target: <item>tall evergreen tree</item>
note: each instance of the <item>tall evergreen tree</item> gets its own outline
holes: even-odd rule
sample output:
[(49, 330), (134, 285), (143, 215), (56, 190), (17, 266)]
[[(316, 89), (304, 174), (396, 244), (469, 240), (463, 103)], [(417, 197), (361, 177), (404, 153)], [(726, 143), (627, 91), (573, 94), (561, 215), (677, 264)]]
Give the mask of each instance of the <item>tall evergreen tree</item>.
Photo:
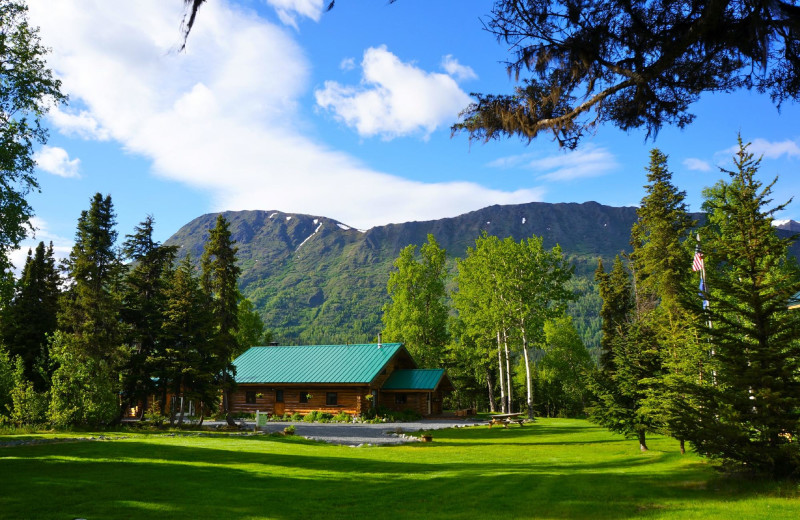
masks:
[(655, 429), (655, 422), (643, 406), (647, 388), (647, 379), (652, 377), (658, 365), (657, 348), (651, 322), (647, 319), (636, 319), (633, 291), (630, 276), (621, 259), (617, 255), (610, 273), (603, 272), (601, 262), (596, 275), (603, 304), (601, 315), (603, 319), (603, 330), (601, 363), (590, 379), (590, 389), (593, 395), (593, 402), (588, 411), (592, 420), (615, 432), (637, 437), (641, 451), (647, 451), (646, 432)]
[(158, 352), (162, 362), (158, 363), (159, 384), (177, 399), (170, 408), (170, 422), (174, 423), (177, 414), (179, 424), (183, 422), (184, 403), (190, 399), (197, 399), (201, 404), (201, 412), (206, 408), (215, 409), (218, 396), (218, 386), (216, 382), (218, 376), (219, 364), (213, 338), (214, 326), (208, 294), (201, 290), (188, 254), (172, 275), (166, 294), (164, 317), (162, 329), (164, 346)]
[(756, 470), (778, 476), (795, 475), (800, 468), (800, 444), (790, 441), (800, 433), (800, 314), (786, 308), (790, 299), (800, 288), (800, 273), (796, 263), (787, 257), (788, 240), (779, 238), (772, 226), (773, 216), (786, 205), (771, 206), (771, 191), (777, 179), (766, 185), (756, 178), (760, 163), (740, 140), (733, 170), (723, 170), (730, 178), (706, 190), (704, 208), (707, 213), (707, 222), (702, 231), (709, 293), (704, 294), (710, 303), (705, 309), (697, 301), (695, 309), (714, 350), (708, 362), (713, 372), (714, 385), (696, 388), (699, 427), (692, 431), (690, 438), (699, 452)]
[(684, 440), (688, 429), (693, 427), (690, 419), (693, 406), (686, 391), (686, 386), (698, 383), (702, 372), (702, 352), (692, 318), (680, 304), (686, 287), (690, 285), (691, 271), (686, 267), (690, 264), (691, 254), (686, 242), (691, 230), (697, 223), (690, 217), (685, 201), (685, 192), (679, 191), (671, 182), (671, 173), (667, 167), (667, 156), (654, 148), (650, 155), (650, 164), (647, 169), (646, 193), (637, 212), (638, 218), (631, 231), (631, 262), (634, 272), (638, 320), (646, 320), (654, 335), (657, 358), (652, 359), (654, 372), (640, 382), (645, 388), (646, 397), (642, 403), (642, 413), (649, 415), (664, 433), (678, 438), (684, 452)]
[(37, 391), (45, 391), (49, 386), (49, 356), (47, 336), (56, 330), (57, 324), (60, 276), (56, 267), (52, 242), (47, 249), (41, 241), (33, 254), (30, 249), (20, 278), (17, 282), (14, 297), (3, 313), (2, 339), (8, 347), (11, 356), (17, 356), (22, 360), (24, 378), (32, 383)]
[(131, 404), (145, 403), (148, 396), (153, 394), (156, 386), (152, 376), (155, 369), (154, 362), (159, 357), (157, 350), (164, 347), (161, 340), (168, 279), (177, 251), (176, 246), (165, 246), (153, 240), (154, 222), (153, 216), (147, 216), (145, 220), (135, 227), (133, 235), (127, 235), (121, 251), (132, 264), (123, 281), (122, 290), (121, 318), (124, 325), (124, 340), (127, 350), (127, 360), (123, 375), (123, 398)]
[(601, 323), (601, 340), (600, 369), (610, 374), (615, 373), (614, 352), (613, 346), (616, 338), (621, 335), (629, 320), (633, 309), (633, 303), (632, 290), (629, 275), (618, 254), (613, 261), (611, 273), (606, 273), (602, 260), (598, 260), (598, 267), (594, 274), (599, 293), (603, 303), (600, 311)]
[(92, 199), (90, 209), (82, 211), (78, 221), (75, 243), (65, 265), (70, 286), (63, 299), (59, 316), (59, 328), (73, 335), (77, 346), (85, 355), (118, 363), (122, 355), (119, 316), (120, 307), (119, 290), (122, 272), (122, 265), (114, 245), (117, 239), (116, 220), (111, 197), (96, 193)]
[(410, 245), (403, 249), (393, 265), (398, 269), (390, 274), (387, 289), (392, 301), (386, 304), (383, 310), (384, 336), (387, 340), (404, 342), (409, 351), (421, 366), (431, 368), (441, 366), (445, 346), (448, 340), (447, 322), (448, 318), (448, 310), (445, 303), (446, 251), (440, 248), (433, 235), (429, 234), (426, 243), (420, 248), (421, 260), (415, 258), (416, 246)]
[[(109, 410), (105, 407), (118, 408), (119, 376), (125, 360), (120, 321), (120, 289), (122, 265), (114, 246), (117, 236), (114, 228), (116, 221), (111, 198), (98, 193), (92, 198), (90, 209), (82, 212), (78, 222), (75, 243), (65, 266), (70, 287), (62, 297), (59, 314), (59, 329), (64, 333), (55, 344), (54, 360), (58, 366), (53, 377), (60, 390), (54, 393), (51, 403), (51, 416), (57, 422), (84, 421), (95, 424), (108, 422), (110, 417), (119, 417), (120, 410)], [(67, 414), (65, 407), (84, 406)]]
[(686, 267), (689, 263), (691, 256), (684, 243), (695, 223), (690, 216), (685, 202), (685, 192), (679, 191), (671, 182), (672, 175), (667, 166), (667, 156), (657, 149), (653, 149), (650, 154), (650, 164), (647, 169), (647, 177), (648, 183), (645, 187), (646, 194), (637, 210), (638, 221), (633, 225), (631, 232), (631, 243), (632, 247), (631, 260), (636, 279), (636, 295), (644, 307), (652, 308), (657, 304), (662, 304), (668, 307), (669, 312), (677, 312), (678, 300), (687, 284), (690, 272)]
[(240, 269), (236, 264), (237, 249), (229, 228), (231, 224), (220, 214), (214, 228), (210, 229), (201, 260), (201, 288), (209, 296), (214, 328), (213, 340), (215, 367), (223, 393), (223, 407), (229, 424), (234, 424), (229, 407), (229, 393), (233, 383), (233, 356), (238, 350), (237, 334), (239, 325), (238, 316), (238, 307), (241, 296), (237, 285)]

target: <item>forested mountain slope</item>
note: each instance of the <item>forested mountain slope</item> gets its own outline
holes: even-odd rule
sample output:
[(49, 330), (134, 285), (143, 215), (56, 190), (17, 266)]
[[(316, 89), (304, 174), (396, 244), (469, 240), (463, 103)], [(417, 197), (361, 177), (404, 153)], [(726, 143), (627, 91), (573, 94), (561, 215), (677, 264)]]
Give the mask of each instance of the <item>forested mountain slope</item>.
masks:
[[(543, 236), (546, 248), (559, 244), (576, 266), (575, 288), (581, 296), (571, 309), (583, 338), (593, 347), (600, 327), (596, 318), (599, 302), (591, 282), (598, 257), (609, 261), (620, 251), (627, 250), (631, 227), (637, 215), (634, 207), (611, 207), (588, 202), (552, 204), (545, 203), (493, 206), (455, 217), (431, 221), (393, 224), (360, 231), (326, 217), (284, 213), (279, 211), (243, 211), (222, 213), (231, 222), (231, 230), (239, 248), (238, 256), (242, 271), (240, 282), (242, 293), (252, 301), (279, 342), (308, 344), (371, 341), (380, 330), (381, 308), (387, 300), (386, 285), (393, 261), (404, 246), (424, 243), (429, 232), (447, 252), (453, 270), (455, 258), (462, 257), (482, 231), (501, 237), (511, 236), (518, 240), (534, 235)], [(184, 226), (166, 242), (178, 246), (199, 260), (208, 229), (213, 227), (217, 214), (205, 214)]]

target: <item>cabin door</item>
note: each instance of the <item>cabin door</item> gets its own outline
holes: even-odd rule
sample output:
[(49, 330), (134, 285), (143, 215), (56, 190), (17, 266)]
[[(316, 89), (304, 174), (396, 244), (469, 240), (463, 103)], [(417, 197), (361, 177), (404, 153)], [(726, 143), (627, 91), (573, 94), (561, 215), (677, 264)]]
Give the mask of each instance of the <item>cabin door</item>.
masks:
[(282, 416), (285, 412), (285, 403), (283, 402), (276, 402), (274, 406), (274, 414)]

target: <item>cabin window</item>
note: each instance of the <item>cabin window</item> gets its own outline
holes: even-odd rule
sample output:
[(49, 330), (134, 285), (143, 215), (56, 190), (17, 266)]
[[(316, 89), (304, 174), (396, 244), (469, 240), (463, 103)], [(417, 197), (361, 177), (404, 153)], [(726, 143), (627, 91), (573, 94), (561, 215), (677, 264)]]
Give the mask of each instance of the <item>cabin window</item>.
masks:
[(280, 402), (280, 403), (284, 402), (284, 390), (278, 388), (275, 392), (275, 402)]
[(309, 402), (309, 400), (310, 392), (306, 391), (300, 391), (299, 398), (299, 402), (304, 404)]
[(406, 404), (407, 402), (407, 394), (403, 393), (396, 393), (395, 396), (395, 404)]
[(254, 391), (247, 391), (245, 396), (245, 400), (246, 404), (256, 404), (256, 392)]
[(338, 397), (336, 392), (327, 392), (326, 395), (326, 405), (333, 406), (337, 405), (338, 403)]

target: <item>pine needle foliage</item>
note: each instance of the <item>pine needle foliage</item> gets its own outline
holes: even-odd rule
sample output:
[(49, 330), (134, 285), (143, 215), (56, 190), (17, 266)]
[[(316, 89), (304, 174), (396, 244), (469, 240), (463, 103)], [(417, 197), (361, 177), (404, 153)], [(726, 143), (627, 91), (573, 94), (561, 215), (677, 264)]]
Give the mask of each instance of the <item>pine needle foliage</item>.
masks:
[(760, 164), (740, 138), (732, 170), (723, 170), (730, 178), (706, 190), (704, 207), (709, 219), (701, 233), (704, 238), (707, 276), (710, 293), (705, 294), (711, 303), (706, 310), (696, 304), (694, 308), (713, 349), (709, 362), (715, 384), (695, 391), (701, 405), (698, 411), (699, 428), (694, 431), (691, 440), (700, 452), (755, 471), (779, 476), (796, 475), (800, 469), (800, 446), (796, 441), (800, 428), (800, 313), (787, 308), (789, 300), (800, 288), (800, 271), (795, 261), (788, 257), (787, 248), (791, 240), (778, 238), (772, 225), (773, 215), (784, 208), (786, 204), (772, 205), (771, 192), (777, 178), (766, 185), (756, 178)]

